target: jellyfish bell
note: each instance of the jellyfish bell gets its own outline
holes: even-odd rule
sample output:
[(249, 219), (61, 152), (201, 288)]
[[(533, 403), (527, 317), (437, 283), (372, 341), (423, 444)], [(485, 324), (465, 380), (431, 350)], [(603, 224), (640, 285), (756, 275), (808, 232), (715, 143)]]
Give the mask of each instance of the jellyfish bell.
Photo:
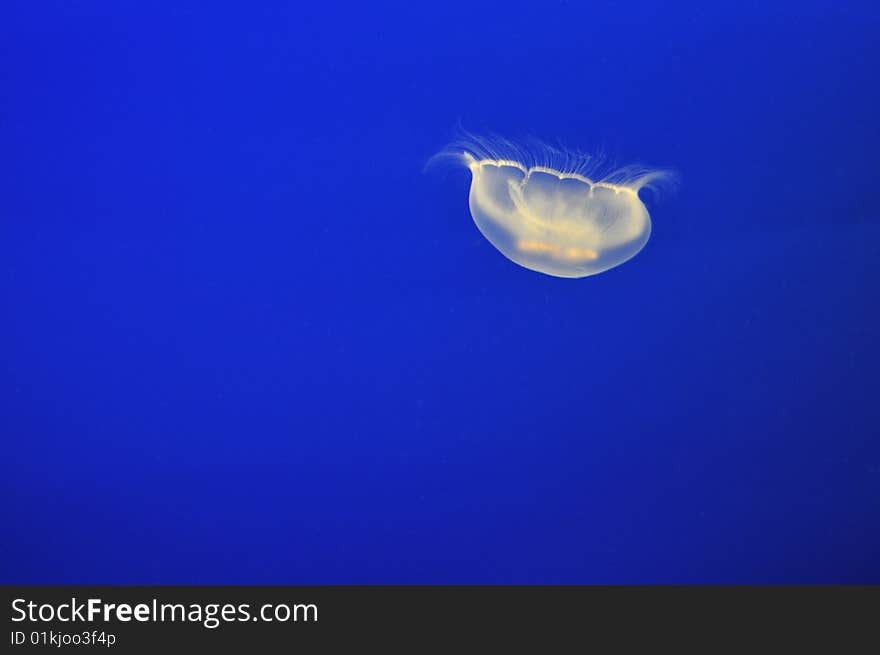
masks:
[(518, 162), (473, 159), (469, 162), (472, 178), (469, 200), (470, 211), (479, 230), (507, 258), (526, 268), (559, 277), (579, 278), (599, 273), (622, 263), (636, 255), (648, 241), (651, 231), (651, 218), (635, 187), (624, 184), (594, 182), (585, 176), (562, 172), (552, 168), (521, 166)]
[(500, 140), (479, 140), (471, 138), (444, 151), (469, 169), (472, 175), (469, 199), (470, 212), (477, 227), (489, 242), (507, 258), (525, 268), (558, 277), (581, 278), (613, 268), (635, 256), (646, 245), (651, 233), (651, 218), (639, 195), (640, 189), (671, 177), (669, 172), (630, 167), (599, 177), (592, 172), (595, 166), (591, 158), (543, 146), (528, 149)]

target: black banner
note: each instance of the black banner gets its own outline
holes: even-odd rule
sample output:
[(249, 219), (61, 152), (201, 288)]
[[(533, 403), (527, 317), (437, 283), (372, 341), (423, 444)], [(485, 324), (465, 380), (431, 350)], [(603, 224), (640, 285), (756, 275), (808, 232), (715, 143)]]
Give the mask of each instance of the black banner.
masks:
[(394, 647), (416, 652), (441, 645), (466, 652), (480, 645), (489, 648), (534, 646), (541, 653), (549, 647), (587, 650), (602, 643), (622, 647), (659, 647), (694, 642), (710, 646), (789, 646), (802, 639), (812, 647), (824, 641), (837, 652), (842, 643), (876, 647), (880, 587), (354, 587), (272, 586), (267, 587), (93, 586), (49, 587), (3, 587), (7, 632), (3, 640), (11, 653), (50, 649), (104, 650), (115, 652), (187, 652), (193, 649), (290, 650), (301, 648), (331, 649), (344, 646), (363, 651)]

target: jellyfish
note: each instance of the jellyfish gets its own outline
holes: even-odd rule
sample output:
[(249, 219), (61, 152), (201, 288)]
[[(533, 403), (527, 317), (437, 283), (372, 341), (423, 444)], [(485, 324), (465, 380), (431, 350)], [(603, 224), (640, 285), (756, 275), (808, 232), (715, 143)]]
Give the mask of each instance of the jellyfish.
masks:
[(520, 266), (552, 276), (567, 278), (580, 278), (596, 274), (617, 266), (634, 257), (646, 244), (651, 234), (651, 218), (639, 195), (640, 190), (674, 178), (671, 171), (628, 166), (598, 176), (595, 158), (536, 143), (525, 146), (497, 138), (479, 139), (469, 135), (440, 154), (468, 167), (472, 176), (469, 197), (470, 212), (479, 231), (503, 255)]

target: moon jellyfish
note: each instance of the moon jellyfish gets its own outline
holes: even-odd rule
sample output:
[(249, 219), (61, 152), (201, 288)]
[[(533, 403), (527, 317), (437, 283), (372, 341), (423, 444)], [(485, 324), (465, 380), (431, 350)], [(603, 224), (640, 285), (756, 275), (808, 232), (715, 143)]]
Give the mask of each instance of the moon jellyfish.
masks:
[(592, 158), (539, 144), (528, 149), (507, 141), (470, 138), (442, 152), (465, 165), (472, 175), (469, 197), (469, 208), (475, 224), (488, 241), (507, 258), (525, 268), (558, 277), (579, 278), (596, 274), (619, 265), (633, 257), (645, 246), (651, 233), (651, 218), (639, 195), (639, 190), (671, 176), (669, 172), (628, 166), (597, 178)]

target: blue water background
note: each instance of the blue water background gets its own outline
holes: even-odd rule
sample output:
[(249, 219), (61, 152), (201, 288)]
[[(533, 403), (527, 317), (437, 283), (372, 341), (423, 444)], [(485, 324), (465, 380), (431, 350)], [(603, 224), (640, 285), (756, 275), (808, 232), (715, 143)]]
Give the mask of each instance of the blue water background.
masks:
[[(630, 2), (234, 3), (10, 2), (0, 14), (0, 581), (34, 583), (455, 583), (880, 582), (880, 212), (878, 206), (880, 11), (876, 2)], [(450, 168), (422, 172), (427, 159), (454, 137), (456, 126), (517, 138), (536, 137), (607, 155), (612, 161), (676, 167), (683, 181), (675, 194), (645, 197), (655, 222), (652, 239), (635, 260), (583, 281), (556, 279), (516, 267), (480, 236), (467, 211), (468, 173)]]

